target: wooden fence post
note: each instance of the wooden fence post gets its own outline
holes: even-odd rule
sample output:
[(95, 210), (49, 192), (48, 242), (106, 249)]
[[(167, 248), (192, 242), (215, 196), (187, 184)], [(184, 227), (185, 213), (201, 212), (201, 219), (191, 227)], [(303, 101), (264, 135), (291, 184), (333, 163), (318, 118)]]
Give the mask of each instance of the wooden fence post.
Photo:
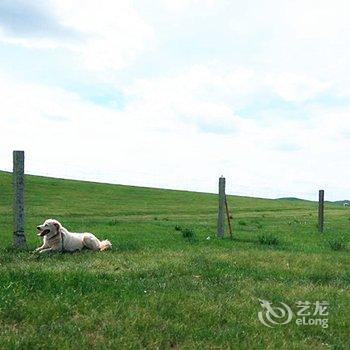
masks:
[(219, 201), (218, 216), (217, 235), (218, 237), (222, 237), (224, 236), (225, 222), (225, 179), (222, 175), (219, 179)]
[(26, 248), (26, 240), (24, 232), (24, 151), (13, 151), (13, 243), (16, 248), (21, 249)]
[(318, 229), (321, 234), (324, 230), (324, 190), (319, 190), (319, 197), (318, 214)]

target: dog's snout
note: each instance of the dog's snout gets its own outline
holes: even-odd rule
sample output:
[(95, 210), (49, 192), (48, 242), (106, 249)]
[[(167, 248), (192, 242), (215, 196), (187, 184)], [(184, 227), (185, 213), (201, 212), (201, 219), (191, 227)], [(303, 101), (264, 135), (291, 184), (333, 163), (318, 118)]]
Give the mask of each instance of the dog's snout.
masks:
[(40, 230), (40, 226), (37, 226), (37, 229)]

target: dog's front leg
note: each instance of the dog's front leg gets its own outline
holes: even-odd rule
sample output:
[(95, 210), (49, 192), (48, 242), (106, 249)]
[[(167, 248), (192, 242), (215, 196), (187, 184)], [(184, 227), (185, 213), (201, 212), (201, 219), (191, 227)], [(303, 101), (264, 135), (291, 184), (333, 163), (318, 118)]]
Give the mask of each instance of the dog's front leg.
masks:
[(44, 244), (43, 245), (35, 249), (34, 252), (39, 252), (44, 249), (48, 247)]
[(47, 249), (43, 249), (39, 251), (41, 253), (39, 254), (45, 253), (54, 252), (59, 250), (55, 250), (51, 248), (45, 248)]
[(60, 248), (56, 247), (48, 247), (39, 251), (40, 255), (42, 253), (60, 252), (61, 251)]

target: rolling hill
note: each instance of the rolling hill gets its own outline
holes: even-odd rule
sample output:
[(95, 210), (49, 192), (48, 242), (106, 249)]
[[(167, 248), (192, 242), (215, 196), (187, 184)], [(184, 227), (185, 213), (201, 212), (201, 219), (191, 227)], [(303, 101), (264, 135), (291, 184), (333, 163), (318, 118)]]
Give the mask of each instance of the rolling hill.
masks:
[[(326, 203), (326, 230), (324, 234), (317, 233), (317, 202), (282, 199), (274, 200), (228, 196), (228, 203), (233, 220), (234, 238), (216, 239), (217, 195), (210, 194), (105, 184), (31, 176), (26, 176), (25, 208), (28, 251), (16, 251), (11, 248), (12, 230), (12, 190), (10, 173), (0, 172), (0, 349), (70, 349), (74, 348), (119, 349), (141, 348), (158, 349), (320, 349), (324, 348), (349, 349), (349, 287), (350, 283), (349, 260), (349, 213), (347, 209), (332, 203)], [(35, 227), (49, 217), (60, 220), (66, 228), (72, 231), (89, 231), (113, 243), (113, 250), (105, 252), (58, 253), (47, 256), (30, 252), (41, 243), (35, 232)], [(328, 328), (314, 325), (297, 326), (296, 322), (297, 301), (329, 301)], [(259, 299), (288, 304), (294, 312), (293, 321), (268, 328), (259, 321), (258, 312), (262, 310)]]

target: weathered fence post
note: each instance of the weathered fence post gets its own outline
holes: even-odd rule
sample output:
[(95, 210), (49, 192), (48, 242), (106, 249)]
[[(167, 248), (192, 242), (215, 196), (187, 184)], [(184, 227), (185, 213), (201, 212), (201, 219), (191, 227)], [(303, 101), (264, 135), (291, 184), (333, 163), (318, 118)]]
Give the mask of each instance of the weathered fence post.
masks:
[(21, 249), (26, 248), (26, 240), (24, 232), (24, 151), (14, 151), (13, 154), (13, 197), (13, 243), (15, 247)]
[(225, 179), (222, 175), (219, 179), (219, 201), (218, 216), (217, 235), (219, 237), (224, 237), (225, 221)]
[(318, 229), (321, 234), (324, 230), (324, 190), (319, 190), (319, 198), (318, 215)]

